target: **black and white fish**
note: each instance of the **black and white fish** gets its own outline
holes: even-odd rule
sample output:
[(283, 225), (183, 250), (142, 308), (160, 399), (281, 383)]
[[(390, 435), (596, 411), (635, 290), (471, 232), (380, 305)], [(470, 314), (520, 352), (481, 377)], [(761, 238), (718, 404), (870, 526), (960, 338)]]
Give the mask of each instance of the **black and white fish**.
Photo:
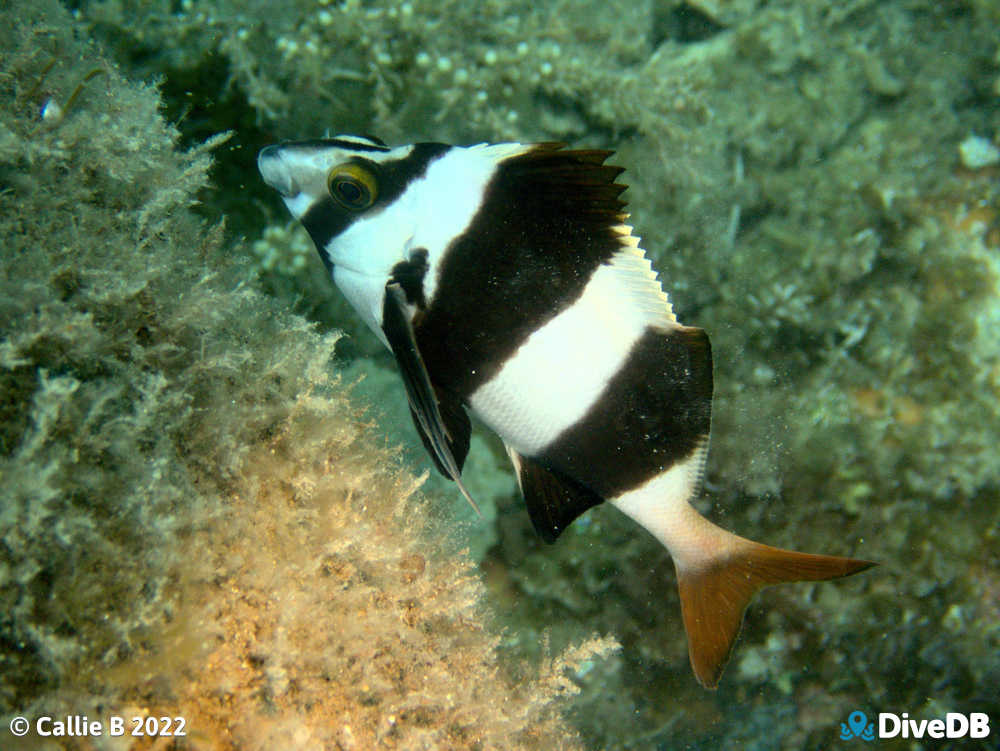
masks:
[(702, 517), (688, 502), (698, 491), (709, 440), (713, 379), (709, 339), (703, 330), (680, 324), (623, 211), (621, 168), (604, 164), (611, 151), (563, 149), (560, 145), (511, 143), (460, 147), (425, 142), (392, 149), (373, 137), (346, 136), (273, 145), (259, 153), (258, 169), (311, 236), (336, 285), (398, 361), (417, 429), (436, 466), (468, 495), (460, 475), (469, 444), (469, 410), (501, 437), (513, 462), (534, 528), (551, 543), (574, 519), (593, 506), (607, 500), (662, 541), (675, 562), (691, 663), (698, 681), (710, 688), (717, 684), (751, 597), (760, 587), (785, 581), (830, 579), (854, 573), (873, 565), (865, 561), (772, 548), (731, 534)]

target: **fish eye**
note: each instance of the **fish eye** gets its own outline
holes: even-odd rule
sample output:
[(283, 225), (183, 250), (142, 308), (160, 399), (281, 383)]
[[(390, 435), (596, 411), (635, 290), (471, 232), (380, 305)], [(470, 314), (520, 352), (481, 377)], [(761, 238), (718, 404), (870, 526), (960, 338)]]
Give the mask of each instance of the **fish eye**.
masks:
[(377, 197), (378, 191), (377, 181), (375, 173), (364, 165), (354, 162), (349, 162), (333, 167), (328, 175), (327, 184), (329, 193), (333, 199), (345, 208), (354, 211), (358, 211), (366, 209), (373, 205)]

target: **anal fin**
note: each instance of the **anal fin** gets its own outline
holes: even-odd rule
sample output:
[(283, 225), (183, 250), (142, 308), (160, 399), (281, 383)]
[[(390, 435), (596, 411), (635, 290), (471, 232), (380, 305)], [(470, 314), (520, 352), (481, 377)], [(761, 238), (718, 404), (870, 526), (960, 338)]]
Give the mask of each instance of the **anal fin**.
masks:
[(553, 543), (570, 523), (590, 508), (603, 502), (602, 498), (586, 487), (567, 476), (545, 467), (535, 460), (524, 456), (505, 444), (517, 474), (519, 486), (524, 497), (535, 531), (548, 543)]

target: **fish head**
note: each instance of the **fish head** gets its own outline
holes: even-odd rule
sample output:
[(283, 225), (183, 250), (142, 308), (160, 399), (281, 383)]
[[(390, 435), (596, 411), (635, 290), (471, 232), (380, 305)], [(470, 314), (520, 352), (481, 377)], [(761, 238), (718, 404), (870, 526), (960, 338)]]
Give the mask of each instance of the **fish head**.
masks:
[(414, 146), (390, 148), (376, 138), (354, 135), (314, 140), (287, 142), (263, 148), (258, 157), (258, 168), (265, 182), (279, 193), (290, 212), (307, 230), (325, 264), (332, 270), (340, 268), (365, 277), (385, 278), (394, 265), (407, 256), (417, 216), (405, 194)]

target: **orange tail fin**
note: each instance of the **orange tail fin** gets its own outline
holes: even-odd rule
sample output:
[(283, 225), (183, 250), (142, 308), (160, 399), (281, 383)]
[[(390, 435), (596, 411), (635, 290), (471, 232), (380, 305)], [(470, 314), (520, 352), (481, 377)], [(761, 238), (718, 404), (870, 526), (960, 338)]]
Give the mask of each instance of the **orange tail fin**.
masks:
[(688, 565), (675, 558), (683, 619), (688, 640), (690, 662), (698, 681), (707, 688), (716, 688), (740, 629), (744, 612), (754, 594), (763, 587), (783, 582), (832, 579), (853, 574), (873, 566), (872, 562), (841, 557), (809, 554), (767, 546), (739, 537), (712, 525), (717, 537), (719, 556)]

